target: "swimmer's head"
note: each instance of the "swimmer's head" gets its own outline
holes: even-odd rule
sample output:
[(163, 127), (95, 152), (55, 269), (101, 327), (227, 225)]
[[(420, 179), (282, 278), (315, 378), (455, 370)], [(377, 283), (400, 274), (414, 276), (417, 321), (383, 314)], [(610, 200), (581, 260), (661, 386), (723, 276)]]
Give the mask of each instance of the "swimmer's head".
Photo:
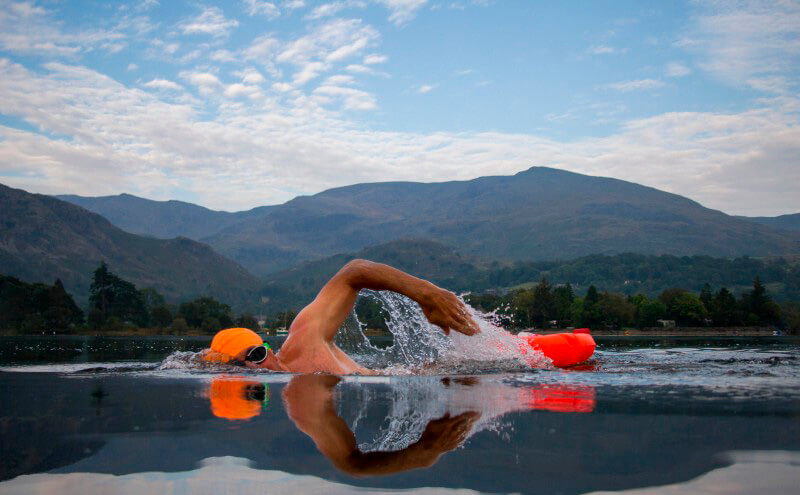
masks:
[(203, 357), (208, 361), (241, 364), (251, 368), (255, 367), (276, 370), (282, 369), (274, 353), (258, 334), (247, 328), (229, 328), (220, 331), (213, 338), (210, 349)]

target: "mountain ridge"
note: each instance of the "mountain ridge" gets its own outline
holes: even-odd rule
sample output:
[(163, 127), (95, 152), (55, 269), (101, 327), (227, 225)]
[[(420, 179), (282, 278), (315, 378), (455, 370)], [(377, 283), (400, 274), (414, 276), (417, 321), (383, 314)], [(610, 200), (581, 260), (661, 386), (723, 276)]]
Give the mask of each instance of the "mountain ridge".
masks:
[(0, 272), (32, 282), (51, 282), (58, 277), (81, 304), (87, 302), (89, 286), (93, 272), (102, 261), (106, 261), (112, 271), (140, 287), (154, 287), (173, 302), (203, 295), (213, 296), (233, 304), (242, 303), (251, 297), (248, 293), (257, 288), (257, 280), (240, 265), (222, 256), (205, 244), (183, 237), (164, 240), (141, 236), (127, 232), (113, 225), (105, 218), (76, 205), (49, 196), (29, 193), (0, 184), (0, 207), (4, 212), (4, 219), (0, 226)]
[(589, 176), (546, 167), (533, 167), (511, 176), (495, 175), (460, 181), (425, 183), (403, 181), (357, 184), (329, 189), (310, 196), (299, 196), (283, 204), (249, 210), (247, 218), (237, 211), (237, 221), (217, 224), (215, 232), (198, 239), (262, 277), (301, 262), (353, 251), (397, 239), (410, 238), (427, 239), (457, 247), (460, 252), (507, 261), (565, 259), (588, 255), (639, 252), (644, 254), (705, 255), (730, 257), (748, 254), (754, 256), (800, 254), (800, 234), (727, 215), (680, 195), (613, 178)]

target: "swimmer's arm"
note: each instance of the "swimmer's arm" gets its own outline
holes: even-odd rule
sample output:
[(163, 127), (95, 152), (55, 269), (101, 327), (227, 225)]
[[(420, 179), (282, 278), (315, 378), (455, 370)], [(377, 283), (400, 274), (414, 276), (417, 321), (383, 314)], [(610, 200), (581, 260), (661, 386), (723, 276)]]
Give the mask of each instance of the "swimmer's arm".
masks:
[(354, 305), (359, 290), (364, 289), (393, 291), (405, 295), (418, 303), (430, 322), (440, 327), (447, 335), (451, 329), (471, 336), (479, 331), (477, 324), (473, 321), (464, 305), (454, 294), (431, 283), (384, 264), (357, 259), (346, 264), (322, 289), (314, 301), (301, 311), (292, 326), (304, 331), (317, 332), (326, 340), (331, 341)]

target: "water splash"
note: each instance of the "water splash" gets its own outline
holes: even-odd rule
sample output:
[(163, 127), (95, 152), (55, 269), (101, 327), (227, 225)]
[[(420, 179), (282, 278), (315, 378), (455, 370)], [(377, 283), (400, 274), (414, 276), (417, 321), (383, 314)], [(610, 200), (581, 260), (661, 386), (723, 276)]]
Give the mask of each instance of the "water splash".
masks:
[(397, 293), (386, 291), (362, 291), (361, 297), (373, 297), (381, 303), (388, 316), (386, 323), (394, 338), (394, 344), (386, 349), (379, 349), (371, 344), (363, 331), (365, 327), (353, 311), (334, 340), (337, 345), (367, 367), (378, 369), (387, 374), (468, 374), (491, 372), (528, 370), (532, 367), (551, 367), (550, 361), (539, 352), (521, 353), (516, 338), (495, 324), (492, 314), (484, 314), (466, 305), (472, 317), (479, 325), (481, 332), (473, 336), (467, 336), (454, 331), (447, 337), (440, 328), (428, 322), (419, 305), (407, 297)]

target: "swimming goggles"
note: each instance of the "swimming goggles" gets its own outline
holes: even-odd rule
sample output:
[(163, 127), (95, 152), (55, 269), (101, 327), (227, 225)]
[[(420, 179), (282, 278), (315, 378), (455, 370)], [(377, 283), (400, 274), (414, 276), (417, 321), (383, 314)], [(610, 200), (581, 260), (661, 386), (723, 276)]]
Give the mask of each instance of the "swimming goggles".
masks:
[(245, 362), (250, 362), (256, 364), (263, 362), (266, 358), (268, 354), (270, 347), (265, 341), (262, 345), (255, 346), (248, 351), (245, 357)]

